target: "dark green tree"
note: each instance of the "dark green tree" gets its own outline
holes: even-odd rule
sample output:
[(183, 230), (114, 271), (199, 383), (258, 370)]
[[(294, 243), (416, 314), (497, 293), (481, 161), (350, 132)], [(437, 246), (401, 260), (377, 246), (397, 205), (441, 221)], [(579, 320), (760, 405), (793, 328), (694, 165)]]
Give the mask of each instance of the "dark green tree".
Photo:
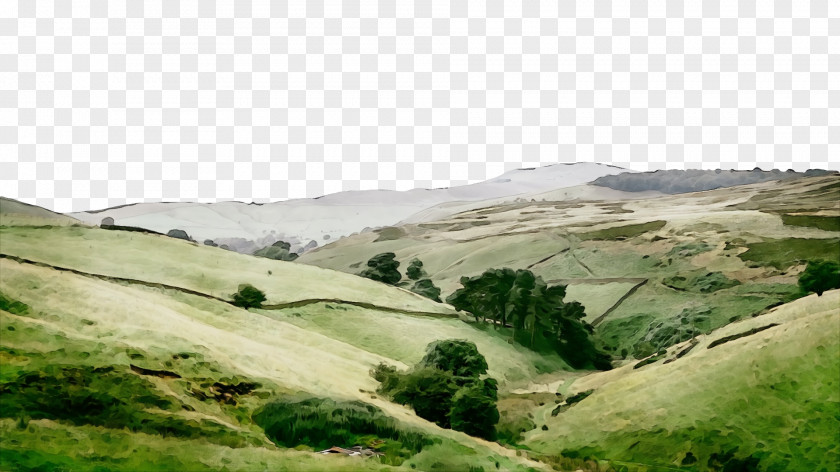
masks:
[(581, 303), (564, 303), (565, 286), (548, 286), (542, 279), (529, 271), (504, 268), (487, 270), (480, 277), (461, 277), (462, 288), (455, 291), (446, 300), (457, 309), (470, 312), (478, 319), (492, 320), (495, 326), (512, 327), (514, 340), (533, 349), (537, 346), (551, 346), (574, 367), (581, 368), (591, 365), (604, 369), (610, 368), (608, 358), (595, 348), (591, 338), (592, 328), (583, 321), (585, 314)]
[(476, 346), (472, 341), (451, 339), (431, 342), (427, 347), (425, 355), (418, 365), (422, 367), (429, 367), (448, 372), (461, 379), (476, 379), (487, 372), (488, 365), (484, 356), (480, 354)]
[(809, 261), (805, 270), (801, 273), (799, 278), (798, 283), (804, 293), (815, 292), (820, 297), (825, 291), (840, 288), (840, 264), (833, 261)]
[(240, 307), (247, 309), (250, 308), (259, 308), (262, 306), (262, 302), (266, 301), (265, 293), (249, 284), (243, 284), (238, 287), (238, 292), (232, 295), (234, 305)]
[(411, 261), (406, 269), (406, 275), (409, 279), (414, 280), (419, 280), (425, 275), (425, 271), (423, 269), (423, 264), (420, 260), (416, 258)]
[(410, 290), (413, 292), (433, 300), (437, 302), (441, 302), (440, 296), (441, 290), (429, 279), (422, 279), (416, 281)]
[(459, 388), (452, 373), (431, 367), (417, 369), (403, 376), (395, 390), (393, 398), (397, 403), (408, 405), (412, 407), (418, 416), (433, 422), (444, 428), (450, 427), (449, 416), (452, 404), (452, 398)]
[(499, 422), (500, 415), (496, 405), (496, 399), (488, 395), (483, 382), (478, 382), (458, 390), (452, 399), (449, 417), (451, 428), (475, 436), (494, 441), (496, 435), (495, 425)]
[(400, 262), (395, 260), (395, 254), (391, 252), (378, 254), (367, 261), (368, 268), (361, 272), (360, 276), (392, 285), (397, 284), (402, 277), (398, 270)]
[(284, 261), (293, 261), (298, 258), (298, 254), (290, 251), (291, 246), (290, 243), (282, 241), (278, 241), (270, 246), (258, 250), (253, 253), (255, 256)]

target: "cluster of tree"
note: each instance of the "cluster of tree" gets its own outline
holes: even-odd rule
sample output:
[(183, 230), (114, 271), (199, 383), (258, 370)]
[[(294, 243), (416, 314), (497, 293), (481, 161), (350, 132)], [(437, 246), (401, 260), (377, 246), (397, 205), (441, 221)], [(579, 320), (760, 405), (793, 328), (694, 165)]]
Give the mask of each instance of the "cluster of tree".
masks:
[(474, 343), (462, 340), (444, 340), (431, 343), (427, 346), (426, 355), (412, 370), (406, 373), (398, 372), (395, 367), (380, 363), (370, 374), (380, 382), (379, 393), (391, 397), (395, 402), (411, 406), (418, 416), (433, 422), (444, 428), (449, 428), (491, 440), (496, 438), (496, 426), (500, 417), (496, 404), (497, 398), (497, 381), (492, 378), (481, 378), (487, 371), (487, 361), (478, 351)]
[(298, 258), (298, 254), (291, 251), (291, 247), (290, 243), (282, 241), (277, 241), (272, 245), (258, 250), (253, 253), (254, 256), (263, 257), (276, 260), (287, 261), (293, 261)]
[(489, 269), (479, 276), (461, 278), (462, 287), (446, 298), (448, 302), (457, 309), (472, 313), (478, 321), (491, 322), (497, 327), (512, 327), (514, 341), (536, 350), (553, 349), (575, 368), (594, 367), (600, 369), (611, 369), (610, 357), (598, 350), (592, 340), (593, 327), (583, 320), (585, 314), (583, 306), (577, 302), (564, 303), (566, 287), (561, 285), (550, 286), (529, 270)]
[(833, 261), (817, 261), (808, 263), (805, 270), (801, 273), (799, 278), (798, 283), (803, 292), (808, 293), (813, 292), (821, 296), (825, 291), (840, 288), (840, 264)]
[(437, 287), (434, 284), (423, 269), (423, 263), (419, 260), (415, 258), (409, 264), (406, 270), (406, 275), (413, 283), (410, 282), (401, 284), (402, 276), (398, 269), (401, 263), (395, 259), (396, 255), (391, 252), (376, 255), (367, 261), (367, 268), (360, 273), (360, 276), (392, 285), (404, 285), (414, 292), (438, 302), (441, 302), (440, 296), (441, 290)]

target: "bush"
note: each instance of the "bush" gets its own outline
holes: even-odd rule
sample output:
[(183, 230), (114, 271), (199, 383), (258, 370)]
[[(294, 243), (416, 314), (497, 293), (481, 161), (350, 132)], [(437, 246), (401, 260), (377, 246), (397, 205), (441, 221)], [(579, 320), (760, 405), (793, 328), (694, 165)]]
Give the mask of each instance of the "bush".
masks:
[(259, 308), (262, 306), (262, 302), (266, 301), (265, 293), (249, 284), (243, 284), (238, 287), (238, 292), (232, 295), (234, 305), (240, 307), (247, 309), (250, 308)]
[(452, 398), (459, 389), (451, 372), (447, 372), (431, 367), (426, 367), (410, 372), (401, 378), (395, 390), (393, 398), (395, 402), (411, 406), (420, 417), (436, 423), (440, 426), (446, 428), (450, 427), (450, 421), (449, 416), (452, 403)]
[(258, 250), (253, 253), (254, 256), (267, 258), (275, 260), (286, 261), (293, 261), (298, 258), (298, 254), (291, 251), (291, 244), (283, 241), (277, 241), (272, 245)]
[(389, 284), (394, 285), (398, 283), (402, 277), (398, 270), (400, 263), (395, 260), (395, 254), (390, 252), (377, 255), (368, 260), (367, 264), (368, 268), (358, 274), (363, 277)]
[(441, 289), (434, 285), (434, 283), (429, 279), (422, 279), (417, 281), (416, 281), (410, 290), (413, 292), (437, 302), (443, 302), (440, 298)]
[(335, 446), (348, 447), (356, 445), (371, 447), (386, 453), (385, 462), (398, 466), (406, 458), (421, 451), (424, 446), (434, 443), (431, 439), (421, 433), (405, 430), (399, 427), (395, 420), (387, 416), (378, 407), (358, 401), (337, 402), (331, 399), (312, 397), (286, 397), (267, 404), (257, 410), (253, 416), (254, 421), (265, 430), (266, 436), (279, 446), (290, 448), (305, 445), (316, 449), (324, 449)]
[(452, 429), (464, 432), (470, 435), (480, 437), (493, 441), (496, 437), (495, 425), (499, 422), (500, 415), (496, 406), (495, 391), (493, 391), (493, 397), (489, 396), (483, 381), (461, 389), (454, 395), (450, 412), (450, 422)]
[(423, 264), (420, 260), (415, 258), (409, 264), (406, 270), (406, 275), (409, 279), (414, 280), (418, 280), (422, 278), (425, 272), (422, 268)]
[(491, 440), (496, 438), (495, 426), (499, 420), (499, 413), (496, 407), (498, 385), (494, 378), (479, 379), (480, 375), (487, 372), (486, 359), (479, 353), (474, 343), (461, 340), (445, 340), (429, 343), (425, 357), (409, 373), (401, 374), (393, 367), (381, 364), (371, 371), (371, 375), (382, 384), (377, 391), (386, 395), (390, 395), (395, 402), (411, 406), (420, 417), (436, 423), (442, 427), (447, 427)]
[(817, 261), (815, 262), (808, 262), (806, 268), (800, 275), (798, 283), (804, 293), (815, 292), (819, 297), (826, 291), (833, 289), (840, 288), (840, 264), (833, 261)]
[(475, 344), (471, 341), (450, 339), (432, 342), (427, 346), (426, 354), (419, 363), (419, 367), (430, 367), (452, 373), (456, 377), (475, 379), (487, 372), (488, 365), (484, 356), (480, 354)]

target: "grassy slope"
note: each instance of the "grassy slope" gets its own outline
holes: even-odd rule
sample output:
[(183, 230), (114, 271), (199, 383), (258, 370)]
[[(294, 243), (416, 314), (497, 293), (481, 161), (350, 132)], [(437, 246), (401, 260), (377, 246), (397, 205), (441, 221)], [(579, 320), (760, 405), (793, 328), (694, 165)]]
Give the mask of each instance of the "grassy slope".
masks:
[[(437, 462), (451, 468), (465, 468), (468, 463), (494, 468), (497, 461), (506, 468), (517, 468), (523, 462), (501, 447), (438, 428), (416, 417), (407, 409), (370, 395), (376, 384), (367, 371), (381, 361), (401, 366), (422, 354), (383, 349), (382, 353), (360, 341), (343, 342), (341, 330), (325, 335), (279, 320), (278, 312), (252, 313), (215, 300), (171, 290), (111, 282), (0, 258), (0, 292), (31, 307), (27, 313), (17, 315), (0, 310), (1, 381), (9, 381), (24, 371), (38, 371), (50, 365), (113, 366), (130, 376), (129, 363), (149, 369), (174, 371), (184, 379), (151, 379), (160, 395), (175, 398), (195, 411), (165, 413), (187, 419), (203, 418), (229, 428), (247, 441), (247, 446), (233, 449), (204, 440), (167, 438), (38, 420), (21, 430), (10, 420), (1, 420), (0, 464), (39, 465), (49, 468), (69, 464), (81, 470), (98, 465), (129, 471), (148, 459), (161, 466), (197, 470), (224, 464), (231, 470), (252, 470), (267, 462), (270, 468), (319, 469), (337, 464), (352, 468), (350, 462), (280, 450), (267, 443), (259, 428), (250, 422), (248, 413), (276, 393), (299, 391), (332, 398), (360, 399), (375, 404), (407, 426), (435, 436), (443, 441), (403, 464), (428, 470)], [(98, 269), (130, 277), (133, 265), (141, 266), (144, 277), (168, 277), (175, 282), (187, 281), (183, 267), (193, 267), (223, 252), (163, 238), (133, 234), (129, 238), (140, 250), (108, 247), (128, 236), (100, 230), (3, 228), (2, 251), (48, 262)], [(531, 363), (539, 360), (454, 319), (408, 316), (428, 339), (458, 335), (486, 347), (493, 371), (525, 374), (536, 370)], [(201, 379), (255, 381), (263, 385), (258, 394), (242, 396), (237, 407), (199, 400), (187, 392)], [(275, 274), (301, 285), (315, 284), (331, 271), (274, 262)], [(368, 299), (410, 305), (414, 298), (392, 288), (362, 280), (359, 287), (366, 287)], [(355, 321), (385, 317), (397, 323), (401, 316), (339, 304), (353, 311)], [(170, 257), (162, 268), (147, 262), (155, 247)], [(318, 304), (300, 308), (316, 318), (330, 309)], [(98, 240), (98, 261), (82, 246)], [(237, 263), (265, 261), (231, 254)], [(329, 297), (340, 295), (346, 287), (337, 287)], [(26, 244), (25, 234), (31, 231), (33, 244)], [(336, 273), (338, 281), (356, 278)], [(53, 437), (53, 442), (39, 441), (40, 437)], [(346, 322), (335, 318), (333, 327)]]
[[(840, 291), (835, 290), (820, 297), (813, 295), (777, 308), (765, 315), (735, 323), (699, 339), (700, 344), (683, 357), (665, 365), (662, 361), (637, 370), (631, 366), (578, 379), (572, 386), (572, 392), (596, 389), (591, 396), (554, 417), (548, 415), (554, 404), (536, 411), (537, 424), (545, 423), (549, 430), (536, 429), (527, 435), (526, 444), (538, 452), (554, 454), (564, 451), (627, 463), (632, 469), (655, 470), (659, 467), (677, 467), (689, 451), (700, 461), (686, 470), (705, 470), (709, 455), (737, 448), (736, 458), (758, 453), (763, 470), (836, 470), (840, 456), (840, 387)], [(772, 323), (779, 326), (708, 349), (711, 341)], [(670, 357), (684, 346), (672, 348)]]
[(452, 311), (421, 296), (369, 280), (315, 267), (247, 256), (216, 248), (212, 248), (168, 237), (79, 227), (50, 228), (0, 227), (1, 251), (6, 254), (90, 273), (155, 282), (189, 289), (226, 299), (243, 283), (249, 283), (266, 292), (269, 304), (279, 304), (309, 299), (334, 299), (370, 303), (381, 306), (412, 311), (448, 314)]
[(49, 225), (62, 226), (82, 223), (80, 221), (68, 216), (53, 212), (37, 206), (31, 205), (11, 199), (0, 197), (0, 226), (31, 225)]
[[(840, 258), (839, 234), (813, 227), (784, 225), (782, 217), (786, 211), (797, 213), (806, 209), (827, 214), (838, 213), (838, 176), (794, 180), (630, 202), (541, 202), (502, 206), (466, 212), (437, 223), (401, 227), (407, 235), (397, 240), (374, 242), (374, 235), (365, 234), (342, 240), (303, 255), (298, 261), (349, 272), (359, 270), (351, 267), (378, 253), (392, 250), (403, 264), (418, 256), (445, 297), (460, 286), (459, 277), (476, 275), (491, 267), (528, 268), (547, 280), (558, 280), (569, 285), (567, 299), (581, 301), (587, 309), (587, 320), (594, 320), (630, 290), (638, 279), (649, 280), (599, 323), (599, 329), (629, 319), (638, 321), (643, 314), (645, 325), (626, 326), (619, 341), (606, 344), (617, 355), (627, 348), (631, 353), (649, 323), (670, 320), (687, 310), (711, 309), (700, 328), (706, 332), (796, 297), (796, 279), (807, 258)], [(670, 288), (663, 282), (674, 277), (700, 280), (710, 272), (741, 284), (708, 293)], [(585, 279), (611, 279), (614, 283), (588, 284)], [(805, 244), (788, 244), (796, 237)]]

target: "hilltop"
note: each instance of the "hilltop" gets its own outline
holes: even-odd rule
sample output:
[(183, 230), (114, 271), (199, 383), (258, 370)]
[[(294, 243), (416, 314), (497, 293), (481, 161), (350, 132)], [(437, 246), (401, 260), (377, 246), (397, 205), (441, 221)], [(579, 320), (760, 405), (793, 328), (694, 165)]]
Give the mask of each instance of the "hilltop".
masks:
[(92, 225), (98, 225), (105, 218), (113, 218), (116, 225), (141, 227), (163, 233), (173, 229), (182, 229), (198, 241), (209, 239), (237, 251), (250, 254), (279, 240), (289, 242), (294, 250), (302, 250), (327, 244), (341, 237), (361, 232), (366, 229), (392, 225), (428, 208), (446, 203), (482, 201), (490, 199), (515, 199), (527, 194), (584, 184), (602, 176), (628, 171), (617, 167), (591, 163), (561, 164), (531, 169), (517, 169), (487, 181), (465, 186), (435, 189), (417, 189), (406, 191), (373, 190), (341, 192), (316, 198), (300, 199), (262, 204), (250, 204), (238, 202), (225, 202), (209, 204), (191, 203), (150, 203), (126, 205), (102, 210), (72, 213), (73, 217)]

